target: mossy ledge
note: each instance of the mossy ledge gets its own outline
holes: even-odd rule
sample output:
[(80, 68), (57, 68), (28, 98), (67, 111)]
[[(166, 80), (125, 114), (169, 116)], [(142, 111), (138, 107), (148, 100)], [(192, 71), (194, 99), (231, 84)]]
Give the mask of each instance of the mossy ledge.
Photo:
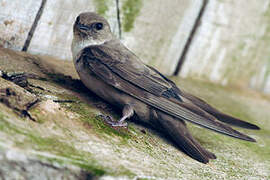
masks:
[(262, 128), (260, 131), (240, 130), (256, 139), (257, 143), (246, 142), (228, 137), (188, 124), (191, 132), (198, 141), (206, 148), (217, 155), (217, 159), (212, 161), (207, 165), (199, 163), (189, 157), (182, 152), (168, 139), (158, 132), (145, 125), (129, 122), (128, 129), (113, 129), (105, 123), (99, 115), (111, 115), (117, 120), (122, 113), (86, 89), (80, 81), (71, 62), (57, 60), (52, 58), (40, 57), (0, 48), (0, 69), (5, 71), (33, 73), (40, 78), (34, 79), (28, 79), (30, 92), (40, 100), (29, 112), (37, 121), (17, 115), (12, 109), (0, 102), (0, 148), (19, 149), (21, 154), (38, 156), (41, 160), (45, 159), (50, 163), (65, 167), (71, 165), (97, 176), (124, 177), (128, 179), (140, 178), (155, 179), (232, 179), (269, 179), (270, 169), (269, 141), (270, 127), (269, 117), (270, 97), (247, 89), (240, 89), (236, 87), (226, 87), (191, 79), (172, 78), (180, 88), (200, 97), (222, 111), (255, 124)]

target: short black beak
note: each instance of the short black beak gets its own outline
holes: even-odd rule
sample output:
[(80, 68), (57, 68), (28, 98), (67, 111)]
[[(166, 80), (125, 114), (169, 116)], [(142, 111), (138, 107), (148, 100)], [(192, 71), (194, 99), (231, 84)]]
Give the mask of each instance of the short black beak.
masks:
[(87, 31), (91, 29), (87, 26), (80, 24), (77, 25), (80, 30), (82, 30)]

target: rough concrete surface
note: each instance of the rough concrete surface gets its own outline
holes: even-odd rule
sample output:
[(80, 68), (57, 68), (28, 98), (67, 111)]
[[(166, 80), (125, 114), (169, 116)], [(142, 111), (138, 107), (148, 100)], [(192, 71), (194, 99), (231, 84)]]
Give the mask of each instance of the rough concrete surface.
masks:
[(32, 179), (40, 180), (53, 179), (58, 180), (67, 179), (72, 180), (72, 179), (76, 180), (79, 179), (83, 180), (88, 179), (94, 179), (95, 177), (90, 174), (90, 173), (75, 166), (69, 165), (63, 165), (56, 162), (51, 162), (47, 160), (43, 159), (39, 157), (35, 157), (33, 154), (27, 153), (18, 149), (8, 147), (7, 148), (5, 144), (1, 144), (0, 153), (1, 168), (0, 169), (0, 179), (7, 180), (21, 179), (34, 180)]
[[(131, 120), (127, 129), (114, 129), (107, 125), (98, 115), (103, 114), (110, 114), (119, 119), (120, 112), (87, 90), (78, 79), (71, 62), (54, 59), (50, 57), (40, 57), (5, 49), (0, 49), (0, 57), (1, 83), (5, 85), (0, 87), (0, 99), (6, 98), (6, 101), (0, 101), (0, 178), (21, 179), (76, 179), (98, 178), (103, 179), (259, 179), (270, 179), (270, 124), (269, 117), (270, 97), (247, 89), (238, 89), (220, 86), (205, 82), (188, 79), (172, 78), (178, 85), (187, 91), (204, 99), (222, 111), (256, 124), (262, 128), (260, 131), (240, 130), (256, 139), (257, 143), (246, 142), (221, 135), (189, 124), (189, 128), (196, 139), (206, 148), (217, 155), (217, 159), (206, 165), (193, 160), (182, 152), (166, 137), (147, 126)], [(26, 99), (28, 94), (40, 100), (25, 110), (29, 116), (22, 115), (12, 106), (8, 106), (7, 100), (20, 101), (22, 100), (14, 98), (10, 100), (6, 93), (7, 88), (26, 94), (19, 97)], [(28, 77), (23, 84), (9, 79), (3, 74), (8, 74), (14, 77), (18, 74), (23, 74)]]

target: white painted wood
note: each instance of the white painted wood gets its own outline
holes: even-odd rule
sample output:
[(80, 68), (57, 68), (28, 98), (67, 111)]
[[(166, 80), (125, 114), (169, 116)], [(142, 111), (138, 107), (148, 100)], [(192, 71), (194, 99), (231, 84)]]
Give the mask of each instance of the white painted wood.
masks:
[(202, 5), (202, 0), (173, 0), (167, 1), (161, 0), (157, 0), (137, 1), (141, 3), (140, 11), (134, 22), (133, 28), (127, 32), (125, 30), (125, 19), (127, 19), (124, 8), (126, 2), (131, 0), (120, 0), (120, 7), (123, 37), (122, 41), (142, 59), (146, 63), (152, 65), (162, 72), (168, 75), (172, 75), (176, 67), (181, 54), (189, 36)]
[(245, 87), (251, 87), (266, 92), (270, 92), (270, 37), (270, 9), (269, 0), (249, 0), (248, 2), (245, 0), (228, 0), (224, 1), (216, 0), (209, 0), (209, 3), (202, 18), (201, 26), (198, 29), (185, 60), (180, 76), (185, 77), (194, 77), (204, 79), (223, 84), (233, 84)]
[(28, 32), (29, 32), (34, 21), (41, 4), (41, 0), (0, 0), (0, 47), (4, 47), (9, 48), (16, 50), (21, 50), (27, 38)]
[[(50, 55), (63, 59), (72, 60), (71, 48), (73, 25), (76, 18), (81, 12), (90, 11), (97, 11), (97, 6), (94, 0), (47, 0), (46, 6), (37, 27), (30, 45), (28, 52), (35, 54)], [(118, 33), (117, 19), (116, 16), (115, 0), (108, 0), (105, 5), (109, 7), (104, 16), (108, 19), (112, 27), (112, 31)]]

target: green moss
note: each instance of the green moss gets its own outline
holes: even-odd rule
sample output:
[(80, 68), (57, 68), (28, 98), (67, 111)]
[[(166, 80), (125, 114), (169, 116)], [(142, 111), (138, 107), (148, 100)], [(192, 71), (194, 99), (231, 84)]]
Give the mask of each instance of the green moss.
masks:
[[(101, 166), (99, 164), (97, 161), (91, 158), (91, 154), (88, 152), (80, 151), (76, 150), (73, 146), (69, 145), (58, 140), (60, 138), (53, 137), (55, 138), (43, 138), (32, 134), (28, 134), (29, 139), (30, 141), (29, 143), (33, 145), (35, 150), (42, 151), (50, 152), (61, 157), (63, 157), (67, 158), (71, 160), (69, 163), (70, 163), (77, 166), (82, 168), (89, 172), (93, 175), (97, 176), (101, 176), (105, 174), (113, 174), (107, 171), (108, 169)], [(124, 168), (122, 170), (118, 172), (119, 174), (128, 175), (133, 174)], [(62, 163), (63, 164), (67, 162), (61, 161), (62, 160), (59, 161), (54, 158), (54, 159), (51, 160)]]
[[(106, 172), (103, 167), (99, 166), (98, 164), (95, 160), (91, 159), (91, 154), (87, 152), (77, 151), (74, 147), (60, 141), (56, 137), (52, 138), (43, 138), (32, 134), (28, 134), (29, 139), (28, 139), (30, 144), (34, 145), (35, 150), (50, 152), (61, 157), (63, 157), (67, 158), (71, 160), (70, 163), (78, 166), (86, 170), (87, 171), (91, 172), (91, 174), (98, 176), (105, 174)], [(53, 163), (55, 161), (64, 164), (65, 162), (56, 158), (50, 159)], [(80, 161), (81, 163), (77, 162)]]
[(132, 30), (136, 17), (139, 15), (140, 11), (140, 10), (142, 6), (143, 5), (142, 0), (126, 0), (123, 5), (122, 7), (123, 17), (123, 30), (126, 32), (128, 32)]
[(74, 164), (80, 167), (81, 167), (81, 168), (93, 173), (93, 174), (97, 176), (101, 176), (107, 173), (106, 172), (106, 171), (102, 169), (91, 166), (91, 165), (79, 163), (72, 163)]
[[(0, 131), (5, 132), (11, 135), (22, 135), (25, 137), (23, 141), (16, 141), (15, 144), (18, 147), (24, 148), (29, 146), (32, 149), (39, 151), (42, 151), (49, 152), (58, 156), (67, 158), (71, 160), (70, 163), (78, 166), (90, 172), (94, 175), (99, 176), (105, 174), (106, 172), (103, 167), (99, 166), (97, 162), (95, 160), (91, 159), (91, 154), (87, 152), (84, 152), (76, 150), (73, 146), (67, 144), (60, 141), (59, 142), (59, 137), (54, 137), (44, 138), (42, 137), (37, 133), (24, 130), (21, 128), (19, 129), (15, 126), (6, 121), (4, 116), (0, 113)], [(42, 157), (44, 158), (52, 161), (53, 162), (58, 162), (61, 164), (67, 163), (65, 162), (56, 158), (52, 158)], [(78, 163), (79, 160), (82, 163)]]
[(268, 56), (268, 59), (265, 66), (266, 66), (266, 71), (264, 75), (264, 87), (266, 84), (268, 80), (269, 82), (268, 78), (270, 75), (270, 56)]
[(17, 127), (9, 123), (4, 119), (8, 118), (2, 114), (0, 114), (0, 131), (5, 132), (8, 134), (12, 135), (15, 134), (25, 134), (25, 132), (23, 130), (16, 128)]
[(107, 2), (107, 0), (94, 0), (94, 3), (97, 9), (97, 13), (101, 15), (105, 15), (106, 12), (109, 8)]
[(41, 109), (36, 108), (32, 108), (30, 111), (31, 116), (35, 119), (36, 122), (41, 124), (45, 122), (46, 122), (46, 118), (48, 118), (42, 114), (40, 110)]
[(62, 104), (63, 107), (69, 111), (76, 113), (80, 115), (80, 120), (85, 123), (86, 126), (94, 130), (102, 136), (106, 138), (105, 134), (106, 135), (112, 136), (113, 135), (121, 137), (122, 141), (122, 143), (127, 142), (125, 141), (131, 137), (131, 136), (128, 131), (123, 128), (121, 128), (115, 129), (106, 124), (105, 123), (103, 119), (96, 114), (95, 110), (87, 104), (81, 101), (77, 98), (75, 97), (65, 96), (65, 99), (71, 100), (75, 102), (67, 105), (66, 104)]

